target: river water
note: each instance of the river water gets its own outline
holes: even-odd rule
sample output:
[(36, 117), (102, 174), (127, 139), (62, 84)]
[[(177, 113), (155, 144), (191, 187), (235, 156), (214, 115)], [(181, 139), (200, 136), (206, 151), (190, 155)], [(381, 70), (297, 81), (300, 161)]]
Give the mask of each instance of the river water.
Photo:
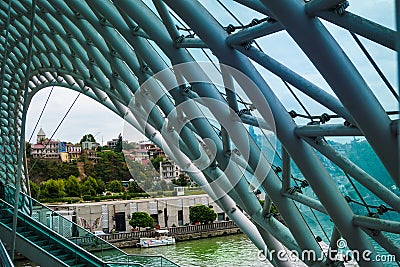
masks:
[(178, 242), (175, 245), (149, 248), (132, 248), (124, 249), (127, 253), (134, 254), (143, 254), (162, 255), (173, 261), (181, 266), (190, 267), (229, 267), (233, 266), (236, 267), (258, 267), (273, 266), (258, 259), (258, 250), (245, 235), (241, 234), (221, 237), (202, 239), (190, 241)]

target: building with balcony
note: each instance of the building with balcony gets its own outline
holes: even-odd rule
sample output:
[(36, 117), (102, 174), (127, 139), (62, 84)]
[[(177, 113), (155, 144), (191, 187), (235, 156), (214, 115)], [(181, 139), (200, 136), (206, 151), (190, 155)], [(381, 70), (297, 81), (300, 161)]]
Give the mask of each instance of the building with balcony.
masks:
[(102, 231), (109, 233), (113, 228), (119, 232), (131, 232), (133, 229), (129, 224), (132, 213), (139, 211), (146, 212), (154, 219), (155, 225), (162, 227), (181, 226), (190, 223), (189, 216), (189, 208), (194, 205), (201, 204), (208, 206), (214, 210), (217, 214), (217, 220), (224, 220), (228, 217), (218, 205), (217, 206), (207, 194), (200, 195), (156, 198), (151, 198), (132, 200), (109, 201), (90, 203), (60, 204), (50, 204), (49, 207), (60, 212), (67, 212), (74, 214), (73, 219), (77, 224), (91, 231)]

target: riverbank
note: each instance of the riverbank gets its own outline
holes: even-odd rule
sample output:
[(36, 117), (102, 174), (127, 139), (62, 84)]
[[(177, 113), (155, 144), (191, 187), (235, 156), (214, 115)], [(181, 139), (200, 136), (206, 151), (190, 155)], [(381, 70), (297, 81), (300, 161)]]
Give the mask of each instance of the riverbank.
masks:
[[(226, 221), (224, 222), (216, 222), (211, 224), (195, 225), (184, 226), (176, 227), (172, 227), (168, 228), (170, 235), (174, 236), (177, 242), (200, 239), (218, 237), (231, 235), (243, 233), (240, 230), (233, 221)], [(101, 236), (101, 238), (111, 243), (119, 248), (126, 248), (135, 247), (141, 237), (153, 237), (156, 233), (153, 231), (136, 231), (138, 232), (124, 233), (118, 233), (107, 235)]]

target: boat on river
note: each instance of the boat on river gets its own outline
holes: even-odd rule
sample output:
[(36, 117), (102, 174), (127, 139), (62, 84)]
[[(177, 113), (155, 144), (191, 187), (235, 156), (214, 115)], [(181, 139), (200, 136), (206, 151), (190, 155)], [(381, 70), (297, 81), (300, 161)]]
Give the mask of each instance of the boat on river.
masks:
[(153, 237), (144, 237), (140, 238), (140, 242), (136, 245), (144, 248), (152, 247), (163, 246), (175, 244), (175, 237), (169, 235), (169, 231), (167, 230), (161, 229), (155, 231), (157, 236)]

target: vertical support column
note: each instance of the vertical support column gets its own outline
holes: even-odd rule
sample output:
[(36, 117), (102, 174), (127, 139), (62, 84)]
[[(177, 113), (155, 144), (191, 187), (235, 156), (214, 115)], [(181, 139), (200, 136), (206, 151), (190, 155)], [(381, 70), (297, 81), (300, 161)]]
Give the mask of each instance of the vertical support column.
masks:
[(18, 147), (17, 170), (15, 182), (15, 192), (13, 222), (13, 235), (10, 255), (12, 260), (14, 260), (15, 247), (16, 243), (16, 236), (18, 215), (18, 211), (20, 196), (23, 165), (25, 150), (25, 134), (26, 120), (28, 104), (28, 97), (30, 74), (30, 69), (32, 53), (33, 38), (34, 32), (34, 23), (36, 11), (36, 0), (32, 0), (31, 10), (30, 25), (29, 33), (30, 33), (28, 45), (28, 54), (25, 62), (26, 67), (24, 83), (22, 90), (24, 90), (22, 103), (22, 112), (21, 125), (19, 131), (19, 143)]

